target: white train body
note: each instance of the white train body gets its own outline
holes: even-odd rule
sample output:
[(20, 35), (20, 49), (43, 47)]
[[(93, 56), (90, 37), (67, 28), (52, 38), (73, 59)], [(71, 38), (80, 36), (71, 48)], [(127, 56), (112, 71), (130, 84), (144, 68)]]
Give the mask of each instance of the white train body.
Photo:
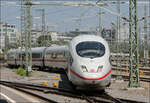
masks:
[(16, 63), (16, 50), (9, 50), (8, 52), (7, 59), (7, 63), (10, 65), (15, 65)]
[(110, 53), (109, 48), (107, 42), (103, 39), (97, 36), (91, 35), (86, 35), (84, 36), (79, 36), (75, 38), (70, 42), (69, 47), (70, 55), (71, 57), (70, 61), (73, 63), (70, 63), (69, 68), (68, 77), (70, 81), (74, 84), (78, 86), (85, 87), (101, 87), (101, 88), (105, 87), (110, 84), (111, 75), (111, 66), (109, 61)]
[[(34, 48), (30, 49), (32, 50), (32, 66), (41, 67), (45, 66), (44, 65), (43, 60), (44, 62), (44, 53), (43, 52), (45, 51), (46, 47), (36, 47), (38, 48)], [(24, 59), (24, 61), (25, 61), (25, 60)]]
[[(88, 87), (97, 87), (103, 89), (110, 84), (111, 74), (111, 65), (109, 60), (110, 56), (110, 53), (108, 45), (106, 41), (100, 37), (99, 36), (89, 35), (85, 35), (81, 36), (78, 36), (71, 40), (68, 46), (60, 46), (44, 47), (32, 48), (32, 65), (35, 66), (42, 68), (50, 68), (48, 69), (54, 68), (58, 69), (63, 68), (67, 73), (68, 78), (71, 83), (76, 86), (87, 88)], [(11, 65), (15, 65), (20, 66), (21, 62), (20, 56), (22, 52), (23, 58), (23, 63), (25, 66), (25, 50), (22, 51), (18, 50), (11, 50), (13, 51), (9, 51), (8, 64)], [(14, 62), (9, 62), (12, 61)]]
[(45, 67), (50, 67), (59, 69), (60, 68), (66, 69), (67, 67), (67, 55), (66, 54), (68, 50), (68, 47), (66, 46), (55, 46), (53, 47), (48, 47), (45, 51), (44, 61)]

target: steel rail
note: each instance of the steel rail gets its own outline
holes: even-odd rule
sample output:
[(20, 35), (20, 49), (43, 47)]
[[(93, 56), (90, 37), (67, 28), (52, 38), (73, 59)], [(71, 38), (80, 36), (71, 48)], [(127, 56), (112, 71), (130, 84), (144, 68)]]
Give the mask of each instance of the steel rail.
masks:
[[(50, 92), (50, 90), (56, 90), (60, 92), (67, 92), (67, 93), (72, 93), (72, 94), (79, 94), (79, 92), (76, 91), (73, 91), (68, 89), (63, 89), (63, 88), (48, 87), (48, 86), (37, 85), (37, 84), (21, 83), (21, 82), (11, 82), (11, 81), (4, 81), (4, 80), (0, 80), (0, 83), (4, 84), (4, 83), (9, 83), (9, 84), (12, 84), (17, 86), (25, 87), (26, 86), (27, 89), (27, 86), (30, 86), (30, 87), (28, 87), (29, 88), (31, 89), (31, 87), (34, 87), (34, 88), (32, 88), (32, 89), (35, 89), (38, 88), (37, 90), (39, 89), (39, 92), (40, 90), (42, 91), (41, 89), (44, 89), (45, 90), (45, 93), (49, 93)], [(41, 89), (39, 89), (40, 87)], [(35, 88), (35, 87), (37, 87)]]
[[(121, 75), (117, 74), (111, 74), (113, 78), (117, 77), (118, 76), (122, 76), (124, 79), (129, 80), (129, 76), (123, 75), (119, 74)], [(150, 78), (148, 78), (140, 77), (140, 81), (146, 82), (150, 82)]]
[(104, 93), (105, 96), (110, 98), (110, 100), (111, 98), (113, 102), (114, 101), (116, 103), (122, 103), (124, 102), (119, 99), (113, 97), (105, 92)]
[(126, 103), (145, 103), (147, 102), (137, 101), (133, 100), (121, 99), (119, 97), (120, 100), (125, 102)]
[[(30, 92), (23, 89), (27, 89), (37, 91), (42, 92), (47, 94), (48, 93), (56, 94), (70, 97), (75, 98), (81, 99), (85, 100), (89, 103), (101, 102), (106, 103), (111, 103), (111, 101), (106, 100), (108, 99), (99, 98), (101, 99), (96, 99), (92, 97), (87, 95), (87, 94), (80, 91), (75, 91), (64, 89), (49, 87), (41, 86), (32, 84), (22, 83), (13, 82), (5, 81), (0, 81), (0, 85), (1, 84), (14, 88), (18, 90), (22, 90), (24, 92), (28, 92), (26, 93)], [(45, 101), (48, 101), (52, 102), (53, 101), (50, 101), (49, 99)], [(37, 94), (34, 96), (38, 96)], [(41, 98), (40, 95), (39, 98)], [(31, 94), (33, 95), (32, 92)], [(45, 100), (45, 98), (43, 99)], [(55, 102), (54, 100), (53, 103), (54, 102)]]
[[(89, 103), (96, 103), (94, 101), (96, 101), (96, 100), (94, 100), (94, 98), (89, 97), (82, 93), (78, 92), (72, 92), (72, 90), (70, 94), (70, 92), (65, 90), (65, 92), (62, 88), (62, 91), (59, 91), (60, 90), (59, 88), (57, 92), (57, 89), (54, 90), (50, 89), (46, 89), (48, 88), (44, 89), (42, 85), (42, 89), (40, 86), (40, 89), (38, 85), (36, 88), (34, 84), (33, 87), (29, 87), (32, 85), (28, 86), (25, 86), (21, 84), (22, 85), (18, 85), (17, 83), (17, 85), (13, 83), (13, 86), (16, 86), (14, 87), (20, 90), (25, 89), (26, 89), (38, 91), (48, 94), (49, 93), (61, 95), (70, 97), (74, 98), (83, 99), (87, 101)], [(103, 102), (108, 100), (101, 99), (103, 100), (97, 100), (97, 103), (98, 102)], [(8, 86), (10, 85), (7, 83), (1, 83)], [(105, 102), (108, 103), (110, 102)]]
[[(64, 89), (50, 87), (46, 87), (37, 85), (22, 83), (18, 83), (14, 82), (16, 83), (5, 81), (0, 81), (1, 84), (11, 87), (16, 89), (21, 90), (26, 92), (26, 91), (22, 89), (26, 89), (38, 91), (48, 94), (46, 93), (58, 94), (59, 95), (68, 96), (74, 98), (83, 99), (90, 103), (95, 103), (86, 96), (85, 95), (78, 92), (73, 91)], [(49, 102), (53, 102), (51, 101), (48, 99), (47, 102), (49, 100)], [(37, 94), (36, 96), (38, 96)]]
[[(112, 66), (112, 70), (115, 71), (125, 72), (129, 72), (129, 70), (126, 70), (126, 68), (113, 67)], [(143, 73), (142, 77), (149, 76), (150, 76), (150, 71), (145, 71), (141, 69), (140, 68), (140, 72), (144, 72)]]
[(49, 99), (48, 99), (44, 97), (37, 94), (33, 93), (30, 91), (31, 92), (28, 91), (13, 85), (11, 85), (4, 83), (6, 84), (2, 84), (11, 88), (13, 88), (20, 91), (28, 94), (38, 98), (45, 101), (49, 103), (59, 103), (53, 100)]
[[(71, 90), (67, 89), (59, 88), (49, 87), (32, 84), (22, 83), (15, 82), (5, 81), (0, 80), (0, 84), (2, 84), (8, 86), (26, 93), (37, 97), (45, 101), (47, 101), (51, 103), (57, 103), (56, 101), (49, 99), (46, 98), (36, 94), (28, 91), (29, 90), (37, 91), (45, 93), (45, 94), (50, 93), (59, 95), (66, 96), (74, 98), (79, 98), (77, 99), (85, 100), (89, 103), (124, 103), (124, 101), (131, 101), (129, 100), (115, 98), (111, 96), (105, 92), (101, 93), (95, 92), (97, 93), (92, 94), (92, 97), (90, 92), (76, 91)], [(135, 101), (134, 101), (136, 103), (140, 103)]]

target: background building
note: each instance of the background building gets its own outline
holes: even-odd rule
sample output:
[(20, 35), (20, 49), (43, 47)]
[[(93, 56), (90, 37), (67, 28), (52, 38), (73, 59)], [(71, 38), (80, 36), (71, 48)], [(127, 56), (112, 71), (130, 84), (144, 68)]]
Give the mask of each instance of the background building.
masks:
[(5, 35), (7, 38), (7, 43), (8, 45), (11, 44), (17, 43), (19, 37), (19, 33), (17, 33), (17, 30), (15, 25), (1, 22), (0, 25), (0, 47), (1, 49), (5, 47)]

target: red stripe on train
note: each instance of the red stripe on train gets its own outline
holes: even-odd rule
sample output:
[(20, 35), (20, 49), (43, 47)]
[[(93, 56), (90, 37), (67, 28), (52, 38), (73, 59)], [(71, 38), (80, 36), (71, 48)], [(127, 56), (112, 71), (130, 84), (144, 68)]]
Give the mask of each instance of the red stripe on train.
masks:
[(87, 80), (99, 80), (103, 79), (109, 75), (111, 73), (112, 69), (106, 74), (104, 76), (97, 78), (86, 78), (82, 76), (81, 76), (75, 72), (71, 69), (69, 70), (76, 76), (82, 79)]

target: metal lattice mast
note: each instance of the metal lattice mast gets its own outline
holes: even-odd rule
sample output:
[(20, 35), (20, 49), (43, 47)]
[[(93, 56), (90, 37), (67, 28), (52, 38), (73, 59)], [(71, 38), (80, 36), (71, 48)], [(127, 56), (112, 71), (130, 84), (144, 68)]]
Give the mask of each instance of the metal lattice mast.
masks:
[[(100, 6), (98, 6), (99, 8), (99, 14), (98, 12), (99, 16), (99, 29), (98, 29), (101, 37), (102, 35), (101, 31), (102, 33), (102, 10)], [(95, 3), (98, 4), (98, 2), (102, 1), (100, 0)], [(89, 0), (87, 0), (87, 1), (88, 1)]]
[(27, 76), (30, 74), (28, 74), (29, 70), (28, 69), (32, 67), (32, 59), (31, 44), (31, 20), (30, 9), (32, 4), (31, 4), (30, 0), (26, 0), (25, 7), (26, 5), (26, 17), (25, 32), (25, 46), (26, 58), (26, 62)]
[[(44, 9), (40, 9), (42, 10), (42, 32), (44, 36), (44, 41), (45, 41), (46, 40), (45, 37), (45, 10)], [(44, 42), (44, 47), (46, 44), (45, 42)]]
[(7, 55), (8, 49), (9, 48), (8, 45), (9, 45), (8, 40), (9, 39), (7, 33), (7, 25), (9, 24), (5, 23), (4, 26), (5, 24), (5, 50), (4, 48), (5, 59), (7, 59)]
[(138, 32), (137, 17), (137, 0), (129, 0), (129, 14), (130, 18), (129, 21), (130, 19), (129, 24), (129, 34), (130, 32), (129, 37), (130, 51), (129, 55), (130, 53), (129, 66), (129, 77), (130, 75), (129, 83), (129, 87), (138, 87), (140, 86), (139, 77), (139, 66), (138, 68), (139, 60), (139, 54), (138, 41), (139, 37), (138, 36)]
[(42, 31), (45, 31), (45, 9), (42, 9)]
[[(117, 51), (119, 53), (120, 17), (117, 16), (117, 27), (116, 27), (116, 31), (117, 31), (116, 40), (117, 40), (116, 49), (117, 49)], [(120, 14), (120, 0), (117, 0), (117, 13)], [(118, 62), (117, 62), (117, 65), (118, 65)], [(118, 61), (118, 60), (117, 60)]]
[(44, 36), (44, 42), (45, 40), (45, 30), (46, 26), (45, 21), (45, 9), (37, 9), (37, 11), (41, 11), (42, 17), (42, 32)]
[[(24, 5), (24, 0), (21, 0), (21, 20), (20, 18), (21, 22), (20, 21), (21, 28), (21, 32), (20, 30), (21, 34), (20, 40), (21, 38), (20, 42), (21, 50), (22, 53), (23, 45), (24, 40), (23, 39), (25, 31), (24, 29), (25, 27), (25, 12), (24, 7), (23, 3)], [(21, 65), (23, 68), (23, 56), (22, 58), (23, 55), (21, 53), (21, 59), (20, 57), (21, 61)]]
[(28, 37), (29, 41), (29, 55), (30, 53), (29, 58), (29, 65), (30, 69), (32, 66), (32, 49), (31, 51), (32, 45), (31, 44), (32, 38), (31, 34), (32, 22), (31, 10), (30, 9), (31, 5), (29, 5), (28, 16), (29, 17), (28, 21), (29, 27), (28, 29), (29, 31), (28, 35), (29, 39)]
[[(120, 38), (120, 16), (117, 16), (117, 38), (119, 43), (121, 41), (119, 40)], [(117, 11), (119, 15), (120, 13), (120, 0), (118, 0), (117, 5)]]
[(102, 12), (101, 11), (101, 7), (99, 7), (99, 31), (101, 37), (102, 35), (101, 33), (102, 29), (101, 16)]
[[(121, 17), (117, 16), (117, 52), (120, 53), (120, 46), (121, 48), (120, 43), (121, 45), (120, 36), (120, 18)], [(120, 0), (117, 0), (117, 13), (120, 14)], [(120, 57), (118, 55), (117, 60), (117, 67), (120, 67), (120, 63), (119, 60), (120, 62)], [(122, 79), (122, 76), (118, 76), (118, 79)], [(118, 71), (118, 74), (120, 74), (120, 71)]]
[[(144, 57), (146, 65), (147, 67), (147, 63), (148, 53), (148, 49), (147, 36), (148, 32), (147, 31), (147, 19), (145, 17), (144, 22)], [(145, 4), (144, 9), (144, 16), (147, 17), (147, 6)]]

